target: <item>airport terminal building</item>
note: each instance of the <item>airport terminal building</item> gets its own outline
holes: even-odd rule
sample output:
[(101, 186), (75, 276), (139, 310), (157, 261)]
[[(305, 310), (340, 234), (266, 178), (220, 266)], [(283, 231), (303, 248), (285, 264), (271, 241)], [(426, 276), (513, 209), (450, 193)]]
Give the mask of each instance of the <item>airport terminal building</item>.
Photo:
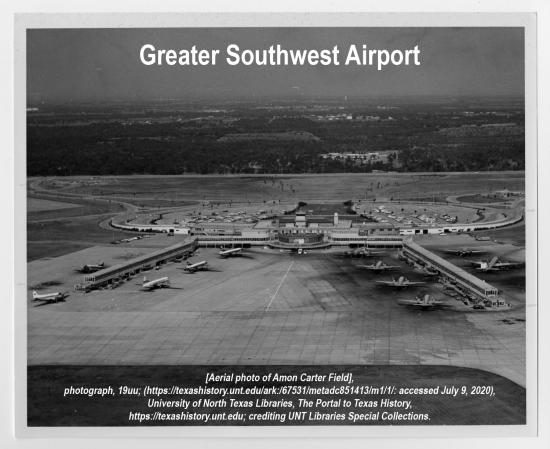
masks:
[(454, 285), (456, 285), (464, 291), (469, 292), (477, 297), (490, 302), (492, 306), (499, 307), (505, 305), (503, 300), (499, 295), (499, 290), (495, 287), (453, 264), (416, 243), (410, 238), (406, 238), (403, 242), (402, 254), (405, 258), (429, 267), (439, 272), (441, 276), (445, 278)]
[[(412, 236), (403, 235), (402, 230), (387, 223), (373, 223), (362, 220), (362, 216), (349, 215), (341, 217), (336, 212), (332, 215), (308, 215), (298, 210), (295, 214), (282, 215), (251, 225), (247, 223), (201, 223), (186, 229), (185, 238), (181, 242), (85, 276), (84, 282), (78, 288), (86, 290), (118, 283), (142, 271), (154, 268), (167, 262), (180, 260), (192, 254), (199, 246), (220, 248), (261, 246), (267, 248), (295, 251), (314, 250), (321, 250), (333, 247), (363, 248), (367, 249), (398, 248), (403, 258), (434, 270), (455, 288), (493, 307), (505, 306), (498, 289), (435, 254), (414, 242)], [(157, 225), (166, 227), (161, 231), (175, 236), (174, 230), (166, 225)], [(125, 226), (137, 226), (134, 222)], [(113, 223), (113, 227), (121, 227)]]
[(246, 247), (253, 246), (268, 246), (273, 248), (290, 249), (306, 248), (317, 249), (328, 248), (332, 246), (358, 246), (392, 248), (399, 248), (402, 244), (402, 237), (399, 229), (390, 224), (384, 224), (368, 222), (359, 216), (348, 215), (341, 217), (336, 212), (332, 215), (308, 215), (299, 211), (294, 214), (276, 216), (254, 224), (244, 223), (202, 223), (187, 227), (178, 227), (167, 225), (139, 225), (135, 223), (121, 223), (111, 222), (112, 226), (116, 228), (141, 232), (162, 232), (170, 234), (182, 234), (196, 237), (200, 246), (215, 247), (233, 246), (237, 245)]
[(326, 248), (332, 246), (353, 246), (393, 247), (400, 246), (402, 237), (418, 235), (469, 232), (492, 229), (517, 223), (523, 219), (523, 214), (504, 215), (498, 219), (465, 223), (435, 223), (418, 221), (414, 224), (400, 223), (387, 220), (374, 220), (365, 213), (351, 214), (308, 214), (297, 206), (292, 212), (270, 216), (260, 214), (255, 220), (243, 220), (233, 219), (240, 214), (235, 212), (229, 214), (230, 220), (220, 221), (208, 219), (203, 215), (203, 219), (171, 223), (159, 223), (157, 219), (152, 220), (145, 216), (120, 217), (111, 221), (111, 226), (120, 229), (138, 232), (196, 236), (200, 246), (224, 246), (229, 244), (249, 246), (260, 245), (283, 248), (294, 247)]

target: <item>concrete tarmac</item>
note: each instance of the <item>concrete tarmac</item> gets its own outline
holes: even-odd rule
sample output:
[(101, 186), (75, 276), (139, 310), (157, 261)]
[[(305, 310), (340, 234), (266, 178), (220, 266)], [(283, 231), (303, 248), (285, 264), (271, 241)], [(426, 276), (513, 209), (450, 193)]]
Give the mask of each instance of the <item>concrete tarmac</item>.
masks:
[[(444, 297), (439, 285), (429, 282), (420, 288), (397, 290), (376, 286), (375, 279), (391, 279), (392, 273), (373, 273), (355, 267), (361, 263), (371, 263), (377, 259), (353, 259), (338, 257), (334, 252), (310, 253), (301, 256), (261, 249), (247, 250), (244, 257), (220, 259), (215, 249), (201, 249), (190, 261), (208, 260), (211, 270), (188, 274), (182, 270), (184, 263), (171, 263), (145, 273), (149, 280), (164, 276), (170, 276), (172, 288), (144, 292), (139, 289), (143, 276), (137, 276), (115, 289), (106, 289), (88, 293), (72, 292), (65, 302), (37, 307), (28, 299), (28, 365), (55, 364), (410, 364), (435, 364), (478, 368), (502, 375), (525, 387), (525, 318), (521, 288), (514, 290), (514, 309), (502, 312), (461, 312), (453, 308), (431, 311), (417, 311), (398, 305), (398, 299), (411, 299), (417, 294), (429, 293), (448, 302), (456, 300)], [(73, 284), (82, 280), (83, 275), (74, 272), (75, 267), (104, 260), (108, 266), (151, 251), (154, 246), (167, 246), (166, 237), (143, 240), (132, 245), (98, 246), (48, 260), (37, 260), (28, 264), (29, 287), (52, 281), (54, 285), (42, 288), (42, 292), (72, 290)], [(404, 274), (412, 280), (423, 280), (397, 259), (393, 249), (380, 258), (388, 263), (404, 266), (392, 275)]]

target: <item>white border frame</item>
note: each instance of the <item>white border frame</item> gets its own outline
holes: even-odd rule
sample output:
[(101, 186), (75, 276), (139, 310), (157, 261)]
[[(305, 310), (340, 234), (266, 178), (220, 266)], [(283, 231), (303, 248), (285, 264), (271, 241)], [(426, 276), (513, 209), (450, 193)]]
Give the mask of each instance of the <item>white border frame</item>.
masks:
[(522, 426), (339, 426), (226, 427), (94, 428), (26, 428), (26, 301), (15, 301), (15, 402), (17, 435), (23, 437), (160, 437), (293, 437), (334, 438), (393, 437), (427, 437), (533, 436), (536, 432), (537, 424), (537, 299), (537, 126), (536, 41), (535, 16), (523, 14), (485, 14), (463, 13), (458, 14), (432, 13), (394, 14), (336, 13), (246, 14), (233, 13), (229, 14), (122, 14), (18, 15), (15, 22), (15, 197), (15, 244), (15, 298), (26, 297), (26, 234), (22, 232), (26, 227), (26, 87), (25, 28), (47, 28), (186, 27), (327, 26), (335, 27), (354, 26), (376, 27), (433, 26), (525, 26), (525, 87), (526, 159), (526, 243), (527, 265), (526, 273), (527, 365), (527, 426)]

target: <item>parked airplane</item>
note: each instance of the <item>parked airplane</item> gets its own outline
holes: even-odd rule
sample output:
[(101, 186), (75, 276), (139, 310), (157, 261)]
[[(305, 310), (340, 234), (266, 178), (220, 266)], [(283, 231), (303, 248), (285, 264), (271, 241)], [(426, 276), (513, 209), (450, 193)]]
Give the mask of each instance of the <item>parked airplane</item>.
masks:
[(196, 272), (195, 271), (207, 269), (208, 264), (207, 261), (201, 261), (190, 265), (189, 261), (183, 269), (183, 270), (192, 273)]
[(104, 268), (106, 268), (106, 266), (104, 262), (100, 262), (99, 264), (86, 264), (75, 270), (81, 273), (93, 273), (100, 270)]
[(413, 268), (415, 272), (422, 274), (425, 276), (436, 276), (440, 275), (438, 271), (430, 268), (431, 267), (421, 265), (417, 263), (414, 263), (414, 268)]
[(219, 253), (219, 255), (223, 258), (235, 256), (241, 256), (242, 254), (242, 248), (231, 248), (233, 249), (221, 250)]
[(411, 281), (404, 277), (405, 276), (401, 276), (396, 280), (392, 277), (392, 281), (376, 281), (377, 284), (391, 287), (400, 288), (408, 287), (413, 286), (425, 284), (425, 282), (415, 281)]
[(356, 248), (356, 249), (344, 252), (344, 255), (350, 257), (371, 257), (375, 255), (378, 255), (384, 253), (381, 251), (372, 251), (365, 248)]
[(149, 291), (158, 288), (170, 287), (170, 282), (168, 277), (164, 277), (156, 279), (149, 281), (145, 276), (143, 279), (142, 290), (147, 290)]
[(508, 262), (500, 261), (498, 257), (496, 256), (487, 262), (485, 261), (470, 261), (476, 268), (478, 270), (486, 272), (489, 271), (500, 271), (517, 267), (523, 264), (522, 263), (516, 262)]
[(424, 310), (439, 308), (443, 305), (443, 302), (435, 299), (428, 294), (427, 294), (422, 297), (417, 296), (413, 301), (412, 299), (408, 300), (400, 300), (398, 303), (402, 305), (410, 306)]
[(446, 253), (462, 257), (468, 256), (476, 254), (485, 254), (487, 251), (468, 248), (459, 248), (455, 249), (447, 249), (442, 251)]
[(57, 303), (58, 301), (62, 301), (69, 296), (68, 292), (56, 292), (43, 294), (39, 294), (36, 290), (33, 290), (32, 295), (34, 301), (42, 301), (46, 303)]
[(367, 265), (357, 265), (357, 267), (369, 270), (375, 271), (377, 272), (390, 270), (400, 268), (399, 266), (390, 266), (379, 260), (375, 264)]

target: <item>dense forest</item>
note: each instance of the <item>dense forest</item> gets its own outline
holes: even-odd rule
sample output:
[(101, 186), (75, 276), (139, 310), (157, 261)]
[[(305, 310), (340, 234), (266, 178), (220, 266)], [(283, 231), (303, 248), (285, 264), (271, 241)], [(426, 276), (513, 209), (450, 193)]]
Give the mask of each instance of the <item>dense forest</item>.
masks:
[[(268, 109), (260, 112), (236, 111), (205, 115), (201, 114), (148, 113), (137, 117), (112, 114), (29, 114), (27, 133), (27, 171), (29, 176), (48, 175), (83, 175), (166, 174), (300, 173), (367, 172), (374, 170), (412, 171), (457, 171), (524, 170), (524, 131), (523, 114), (517, 111), (488, 115), (484, 113), (470, 114), (450, 112), (440, 109), (405, 109), (382, 111), (364, 110), (362, 114), (378, 114), (369, 121), (359, 120), (357, 111), (343, 120), (327, 120), (302, 112), (280, 113)], [(327, 153), (368, 152), (392, 152), (387, 159), (358, 162), (345, 158), (333, 159), (321, 156)], [(279, 138), (285, 132), (303, 133), (299, 139)], [(238, 138), (252, 132), (254, 137)]]

